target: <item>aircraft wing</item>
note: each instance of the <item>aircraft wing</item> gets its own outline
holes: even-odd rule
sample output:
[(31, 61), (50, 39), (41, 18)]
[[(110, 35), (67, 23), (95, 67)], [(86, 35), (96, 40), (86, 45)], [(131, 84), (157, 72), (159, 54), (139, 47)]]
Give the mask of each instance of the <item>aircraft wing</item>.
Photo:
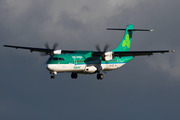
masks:
[(19, 49), (26, 49), (31, 51), (32, 52), (36, 51), (37, 52), (46, 52), (44, 53), (48, 52), (47, 53), (51, 51), (53, 51), (53, 49), (39, 48), (31, 47), (17, 46), (8, 45), (4, 45), (4, 47), (9, 47)]
[(175, 50), (159, 50), (157, 51), (129, 51), (115, 52), (117, 51), (113, 52), (114, 57), (115, 56), (120, 56), (118, 57), (129, 56), (135, 56), (133, 57), (138, 56), (145, 56), (145, 55), (149, 56), (154, 54), (155, 53), (163, 53), (161, 54), (168, 52), (175, 52)]
[[(114, 51), (111, 53), (115, 56), (123, 57), (124, 56), (143, 56), (147, 55), (148, 56), (153, 55), (153, 53), (163, 53), (161, 54), (168, 52), (175, 52), (175, 50), (159, 50), (157, 51), (124, 51), (120, 52), (118, 51)], [(8, 45), (4, 45), (4, 47), (7, 47), (19, 49), (26, 49), (31, 51), (32, 52), (43, 52), (47, 54), (51, 54), (54, 50), (55, 49), (40, 48), (31, 47), (17, 46)], [(104, 52), (88, 51), (79, 51), (65, 50), (61, 50), (61, 53), (74, 53), (78, 52), (76, 53), (92, 52), (93, 54), (93, 55), (97, 56), (97, 55), (99, 56), (103, 54), (104, 54)]]
[[(35, 52), (33, 51), (38, 52), (45, 52), (43, 53), (49, 54), (53, 52), (55, 50), (53, 49), (41, 48), (31, 47), (19, 46), (5, 45), (3, 46), (5, 47), (9, 47), (19, 49), (26, 49), (31, 51), (29, 52)], [(74, 51), (68, 50), (62, 50), (61, 53), (74, 53)]]

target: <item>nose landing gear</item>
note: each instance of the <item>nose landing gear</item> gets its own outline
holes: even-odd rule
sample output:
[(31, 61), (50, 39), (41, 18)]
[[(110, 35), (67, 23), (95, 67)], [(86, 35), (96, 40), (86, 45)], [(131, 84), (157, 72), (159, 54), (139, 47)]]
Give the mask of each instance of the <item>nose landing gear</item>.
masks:
[(55, 79), (55, 75), (58, 73), (56, 71), (52, 72), (51, 70), (50, 74), (52, 74), (50, 78), (53, 79)]
[(55, 75), (51, 75), (51, 79), (55, 79)]

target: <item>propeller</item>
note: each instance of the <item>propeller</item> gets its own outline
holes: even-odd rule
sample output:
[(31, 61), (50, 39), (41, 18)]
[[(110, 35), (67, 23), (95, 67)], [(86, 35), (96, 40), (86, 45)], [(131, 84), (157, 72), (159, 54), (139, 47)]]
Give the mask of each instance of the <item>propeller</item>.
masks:
[(52, 49), (51, 50), (47, 41), (44, 45), (45, 45), (45, 48), (49, 51), (45, 53), (44, 53), (39, 54), (42, 56), (46, 56), (48, 55), (52, 56), (54, 53), (53, 52), (57, 47), (59, 44), (60, 43), (55, 42)]
[(105, 45), (104, 48), (103, 53), (101, 50), (99, 46), (99, 44), (97, 44), (96, 47), (97, 51), (102, 53), (101, 56), (103, 61), (105, 61), (105, 53), (109, 47), (111, 45), (107, 44)]

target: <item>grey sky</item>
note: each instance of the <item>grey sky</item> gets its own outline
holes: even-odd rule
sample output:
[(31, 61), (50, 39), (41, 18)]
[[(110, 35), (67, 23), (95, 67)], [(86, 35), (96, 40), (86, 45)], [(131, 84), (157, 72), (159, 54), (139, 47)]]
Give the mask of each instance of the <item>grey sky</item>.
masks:
[[(180, 67), (179, 42), (180, 38), (179, 33), (180, 23), (179, 9), (180, 0), (174, 0), (170, 1), (166, 0), (152, 0), (148, 1), (142, 0), (63, 0), (7, 0), (0, 0), (0, 41), (1, 45), (0, 50), (1, 58), (0, 101), (0, 119), (5, 120), (33, 120), (47, 120), (51, 119), (56, 120), (67, 120), (71, 119), (78, 120), (107, 120), (111, 119), (116, 120), (122, 119), (131, 120), (155, 120), (160, 119), (167, 120), (171, 119), (176, 120), (180, 119), (179, 113), (180, 109), (180, 97), (179, 93), (180, 89)], [(125, 28), (127, 24), (134, 24), (135, 28), (145, 28), (154, 29), (154, 32), (134, 32), (131, 50), (152, 50), (175, 49), (177, 53), (157, 54), (150, 57), (136, 57), (134, 60), (117, 70), (106, 73), (103, 81), (96, 81), (96, 75), (79, 75), (78, 80), (72, 80), (69, 73), (59, 73), (55, 80), (51, 80), (49, 72), (45, 69), (44, 64), (48, 58), (39, 56), (39, 53), (31, 53), (26, 50), (17, 50), (3, 47), (4, 44), (8, 44), (37, 47), (44, 47), (44, 43), (48, 41), (51, 46), (57, 41), (59, 44), (58, 49), (85, 50), (95, 50), (95, 46), (98, 42), (101, 48), (107, 43), (111, 44), (110, 49), (115, 48), (120, 41), (124, 33), (117, 31), (106, 31), (107, 27)]]

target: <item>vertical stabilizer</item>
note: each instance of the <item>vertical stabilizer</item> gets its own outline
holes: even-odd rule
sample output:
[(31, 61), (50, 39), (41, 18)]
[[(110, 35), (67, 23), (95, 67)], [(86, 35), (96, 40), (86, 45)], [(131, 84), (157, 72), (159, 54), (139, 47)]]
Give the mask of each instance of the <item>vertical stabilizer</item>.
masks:
[[(126, 29), (124, 29), (125, 31), (124, 37), (123, 38), (119, 45), (117, 46), (118, 47), (112, 50), (113, 51), (130, 51), (131, 43), (132, 38), (133, 30), (134, 25), (130, 25), (132, 24), (128, 25)], [(122, 28), (121, 30), (123, 30)]]

